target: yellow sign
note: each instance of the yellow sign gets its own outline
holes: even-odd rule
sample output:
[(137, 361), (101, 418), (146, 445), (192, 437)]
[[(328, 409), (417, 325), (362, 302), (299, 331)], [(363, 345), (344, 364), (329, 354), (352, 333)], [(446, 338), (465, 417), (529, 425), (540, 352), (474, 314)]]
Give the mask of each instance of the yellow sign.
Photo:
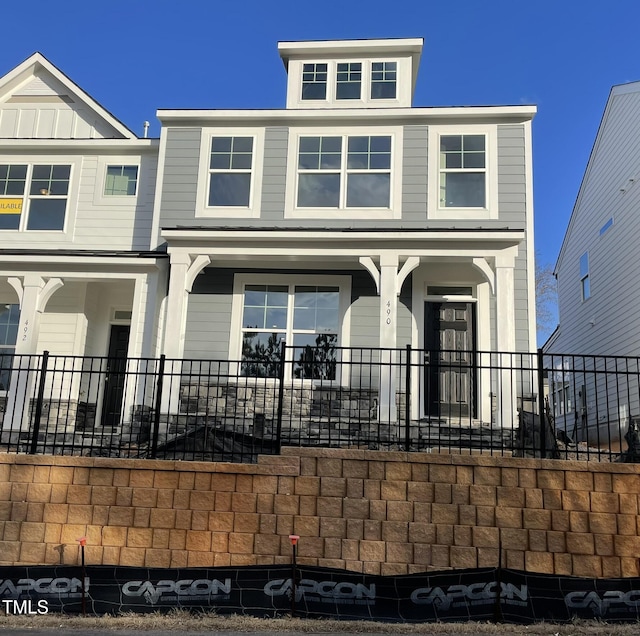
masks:
[(12, 214), (17, 215), (21, 214), (23, 203), (23, 199), (16, 199), (0, 198), (0, 214)]

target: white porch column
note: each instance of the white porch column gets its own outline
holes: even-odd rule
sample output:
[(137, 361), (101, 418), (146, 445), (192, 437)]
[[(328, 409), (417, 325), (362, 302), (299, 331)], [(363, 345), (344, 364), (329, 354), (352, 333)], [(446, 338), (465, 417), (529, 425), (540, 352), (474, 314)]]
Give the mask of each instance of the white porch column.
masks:
[[(380, 260), (380, 348), (385, 349), (395, 349), (397, 345), (398, 276), (399, 259), (397, 254), (382, 254)], [(395, 351), (381, 351), (381, 358), (379, 394), (379, 422), (397, 422), (396, 398), (397, 378), (397, 357)]]
[(499, 353), (497, 361), (500, 368), (498, 372), (499, 380), (497, 391), (497, 407), (498, 425), (507, 428), (514, 428), (517, 421), (517, 399), (516, 374), (510, 370), (513, 363), (513, 357), (507, 354), (514, 353), (516, 348), (515, 329), (515, 309), (514, 276), (515, 257), (517, 253), (517, 248), (511, 248), (504, 253), (496, 257), (496, 287), (497, 349)]
[(34, 370), (40, 366), (32, 357), (37, 353), (41, 316), (48, 300), (55, 291), (63, 286), (63, 282), (56, 278), (45, 281), (43, 277), (30, 273), (22, 278), (12, 277), (7, 280), (18, 294), (20, 301), (20, 323), (15, 347), (16, 361), (13, 368), (5, 415), (2, 425), (2, 431), (17, 431), (29, 429), (29, 403), (32, 396), (35, 377)]
[(210, 263), (210, 257), (199, 255), (192, 259), (190, 254), (183, 252), (177, 252), (170, 255), (170, 265), (169, 288), (167, 302), (167, 311), (162, 352), (167, 358), (161, 406), (162, 413), (169, 413), (177, 414), (179, 410), (179, 400), (180, 376), (184, 351), (188, 298), (196, 276)]

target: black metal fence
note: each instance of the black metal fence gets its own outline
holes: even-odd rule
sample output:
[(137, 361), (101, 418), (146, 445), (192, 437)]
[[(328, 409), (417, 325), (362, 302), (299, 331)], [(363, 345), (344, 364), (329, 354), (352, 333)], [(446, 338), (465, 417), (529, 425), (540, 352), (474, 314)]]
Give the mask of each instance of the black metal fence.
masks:
[(639, 454), (635, 424), (640, 412), (640, 370), (639, 359), (547, 354), (399, 349), (294, 347), (283, 345), (263, 358), (248, 361), (208, 360), (132, 359), (58, 355), (5, 356), (0, 359), (1, 447), (4, 451), (72, 455), (254, 462), (259, 454), (277, 454), (283, 445), (341, 447), (439, 452), (482, 452), (502, 455), (635, 461)]

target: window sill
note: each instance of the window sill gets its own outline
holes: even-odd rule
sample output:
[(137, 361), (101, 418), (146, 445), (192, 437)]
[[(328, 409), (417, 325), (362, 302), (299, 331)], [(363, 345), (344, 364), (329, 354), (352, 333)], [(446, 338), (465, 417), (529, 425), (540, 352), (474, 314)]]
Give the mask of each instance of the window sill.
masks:
[(343, 209), (327, 208), (302, 208), (285, 211), (285, 218), (306, 219), (399, 219), (400, 215), (391, 209), (371, 208), (347, 208)]

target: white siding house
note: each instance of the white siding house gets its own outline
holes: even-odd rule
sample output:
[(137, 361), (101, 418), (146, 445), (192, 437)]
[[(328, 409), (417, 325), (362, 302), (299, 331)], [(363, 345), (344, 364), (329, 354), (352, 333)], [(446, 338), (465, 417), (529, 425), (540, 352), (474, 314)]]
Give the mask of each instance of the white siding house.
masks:
[[(638, 261), (638, 244), (640, 237), (640, 81), (612, 87), (578, 194), (555, 268), (558, 288), (559, 325), (544, 347), (546, 353), (555, 354), (556, 367), (564, 360), (565, 370), (557, 369), (551, 385), (558, 425), (582, 439), (588, 436), (594, 442), (599, 435), (604, 441), (611, 434), (618, 439), (626, 431), (630, 417), (640, 414), (635, 357), (640, 356), (640, 315), (637, 310), (640, 299), (640, 265)], [(608, 388), (567, 372), (568, 357), (560, 354), (576, 355), (574, 367), (590, 363), (580, 356), (611, 358), (602, 361), (601, 379), (610, 378)], [(612, 383), (614, 370), (626, 373), (624, 382)]]
[[(159, 283), (165, 276), (163, 255), (151, 252), (151, 233), (159, 141), (138, 138), (38, 52), (0, 79), (0, 317), (4, 367), (12, 364), (29, 366), (29, 356), (47, 351), (56, 356), (104, 356), (117, 350), (119, 356), (155, 356)], [(33, 378), (14, 370), (10, 387), (2, 386), (7, 405), (3, 428), (24, 425)], [(122, 405), (119, 396), (111, 395), (105, 383), (94, 383), (94, 406), (106, 424), (107, 412), (119, 412)]]

